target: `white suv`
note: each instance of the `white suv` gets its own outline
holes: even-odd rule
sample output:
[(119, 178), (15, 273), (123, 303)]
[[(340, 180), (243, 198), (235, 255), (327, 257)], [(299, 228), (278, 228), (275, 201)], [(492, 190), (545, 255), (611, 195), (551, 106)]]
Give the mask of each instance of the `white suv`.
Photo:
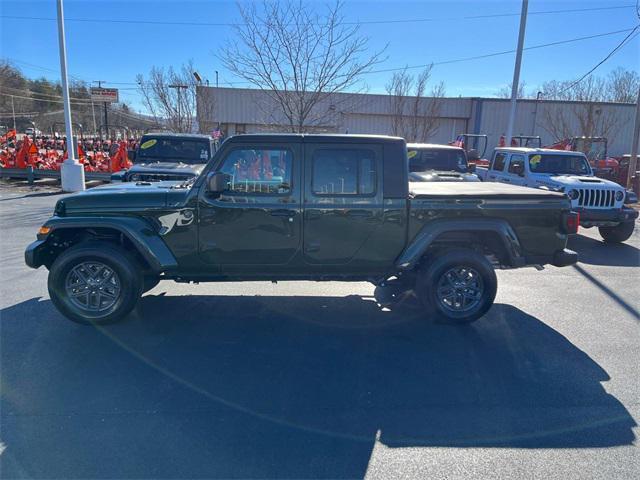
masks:
[(632, 235), (638, 212), (625, 206), (628, 194), (623, 187), (611, 181), (595, 177), (588, 161), (584, 154), (579, 152), (537, 148), (513, 148), (496, 148), (488, 168), (477, 167), (477, 173), (483, 181), (500, 182), (564, 192), (571, 200), (572, 210), (580, 214), (580, 225), (586, 228), (597, 227), (605, 241), (618, 243), (626, 240)]

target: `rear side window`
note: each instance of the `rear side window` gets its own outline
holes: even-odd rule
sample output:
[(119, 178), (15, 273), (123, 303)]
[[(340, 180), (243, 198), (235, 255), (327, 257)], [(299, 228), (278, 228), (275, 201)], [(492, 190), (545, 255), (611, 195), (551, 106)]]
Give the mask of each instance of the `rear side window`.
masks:
[(496, 153), (494, 159), (491, 169), (494, 170), (499, 171), (503, 171), (505, 163), (506, 155), (505, 153)]
[(312, 190), (314, 194), (321, 195), (371, 195), (375, 193), (376, 187), (376, 168), (374, 151), (367, 149), (342, 148), (338, 149), (319, 149), (314, 152), (312, 161), (313, 167)]

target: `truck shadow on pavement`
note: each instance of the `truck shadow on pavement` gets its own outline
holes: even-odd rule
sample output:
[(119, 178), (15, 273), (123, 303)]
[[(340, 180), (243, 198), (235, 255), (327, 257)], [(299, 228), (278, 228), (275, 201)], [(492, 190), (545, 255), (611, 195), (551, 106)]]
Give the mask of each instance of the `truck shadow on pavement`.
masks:
[(579, 263), (595, 265), (630, 267), (636, 267), (640, 266), (640, 249), (627, 243), (615, 244), (607, 244), (600, 240), (583, 235), (570, 235), (567, 247), (579, 253)]
[(416, 320), (416, 310), (382, 311), (369, 297), (162, 296), (145, 295), (137, 312), (122, 323), (102, 328), (84, 327), (65, 321), (48, 301), (35, 298), (2, 310), (2, 441), (6, 448), (1, 458), (4, 476), (111, 478), (206, 477), (363, 478), (372, 458), (391, 448), (419, 447), (570, 448), (607, 447), (633, 444), (635, 421), (622, 404), (602, 387), (609, 375), (592, 359), (554, 329), (515, 307), (497, 303), (486, 317), (467, 327), (444, 326)]

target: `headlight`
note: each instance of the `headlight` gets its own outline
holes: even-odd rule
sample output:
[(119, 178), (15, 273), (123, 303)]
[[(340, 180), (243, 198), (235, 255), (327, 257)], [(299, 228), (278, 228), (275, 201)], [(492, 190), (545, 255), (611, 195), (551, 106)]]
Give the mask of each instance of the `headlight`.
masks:
[(615, 195), (615, 199), (616, 201), (620, 201), (623, 200), (625, 194), (624, 193), (622, 190), (618, 190)]
[(571, 200), (575, 200), (578, 199), (579, 195), (579, 191), (575, 189), (572, 189), (568, 191), (567, 194)]

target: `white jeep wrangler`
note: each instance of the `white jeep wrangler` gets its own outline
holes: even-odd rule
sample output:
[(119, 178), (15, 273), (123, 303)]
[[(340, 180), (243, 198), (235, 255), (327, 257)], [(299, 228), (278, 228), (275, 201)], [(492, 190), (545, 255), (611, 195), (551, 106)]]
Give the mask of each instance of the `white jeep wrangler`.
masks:
[(630, 200), (628, 192), (621, 186), (611, 181), (595, 177), (588, 161), (583, 153), (551, 149), (506, 147), (495, 149), (488, 168), (477, 167), (477, 173), (483, 181), (499, 182), (558, 191), (566, 193), (572, 204), (572, 210), (580, 214), (580, 225), (586, 228), (597, 227), (605, 242), (620, 243), (628, 239), (633, 233), (638, 211), (624, 205)]

